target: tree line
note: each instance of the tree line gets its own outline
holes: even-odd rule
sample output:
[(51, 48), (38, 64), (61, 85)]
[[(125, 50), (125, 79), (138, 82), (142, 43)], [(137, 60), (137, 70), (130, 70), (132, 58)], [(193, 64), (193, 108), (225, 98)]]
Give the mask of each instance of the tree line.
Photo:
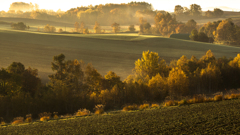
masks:
[(120, 108), (124, 105), (133, 103), (140, 104), (146, 101), (151, 102), (161, 102), (167, 99), (180, 99), (184, 96), (188, 96), (198, 94), (208, 94), (222, 91), (226, 89), (240, 88), (239, 78), (240, 74), (240, 53), (234, 58), (215, 58), (214, 54), (209, 49), (206, 54), (199, 59), (193, 56), (189, 59), (184, 55), (177, 60), (173, 60), (170, 64), (166, 64), (165, 60), (159, 57), (157, 53), (147, 51), (143, 52), (142, 57), (135, 62), (135, 66), (132, 74), (122, 81), (120, 77), (116, 73), (109, 71), (106, 75), (102, 76), (91, 64), (86, 64), (81, 60), (66, 60), (65, 55), (61, 54), (53, 57), (52, 66), (53, 74), (49, 75), (50, 81), (45, 85), (41, 83), (41, 79), (39, 78), (37, 69), (27, 68), (20, 62), (13, 62), (9, 67), (0, 69), (0, 108), (1, 106), (0, 115), (6, 118), (11, 118), (25, 115), (31, 113), (35, 117), (42, 112), (59, 112), (59, 114), (73, 113), (82, 108), (86, 108), (90, 110), (97, 104), (102, 104), (106, 105), (106, 109), (115, 109)]
[[(101, 24), (106, 25), (110, 25), (114, 22), (117, 22), (123, 25), (130, 24), (134, 24), (138, 23), (138, 18), (142, 17), (146, 19), (151, 23), (155, 22), (154, 21), (153, 17), (159, 13), (167, 14), (167, 11), (157, 10), (153, 10), (152, 5), (146, 2), (132, 2), (125, 4), (124, 3), (120, 4), (108, 4), (102, 5), (102, 4), (94, 6), (91, 5), (83, 7), (72, 8), (65, 12), (60, 10), (56, 11), (51, 10), (39, 9), (39, 6), (35, 4), (35, 7), (31, 2), (30, 4), (22, 2), (15, 2), (11, 4), (8, 12), (2, 11), (0, 12), (0, 16), (7, 17), (19, 17), (37, 19), (56, 21), (82, 22), (83, 20), (87, 24), (94, 25), (95, 21), (99, 22)], [(178, 20), (187, 19), (196, 19), (200, 17), (222, 17), (224, 12), (219, 8), (215, 8), (214, 11), (209, 11), (205, 12), (205, 15), (202, 14), (202, 10), (200, 5), (195, 4), (191, 4), (189, 8), (178, 5), (175, 6), (173, 15), (177, 17)]]

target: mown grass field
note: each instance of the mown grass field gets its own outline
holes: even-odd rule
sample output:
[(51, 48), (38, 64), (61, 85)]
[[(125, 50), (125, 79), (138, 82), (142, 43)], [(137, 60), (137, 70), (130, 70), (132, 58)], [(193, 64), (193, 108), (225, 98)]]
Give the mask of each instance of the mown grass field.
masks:
[(201, 103), (174, 107), (164, 107), (156, 109), (151, 109), (140, 111), (125, 112), (109, 113), (101, 115), (97, 115), (59, 120), (51, 120), (47, 122), (35, 122), (31, 124), (20, 125), (14, 126), (0, 127), (0, 134), (239, 134), (240, 132), (240, 102), (239, 98), (234, 100), (228, 100), (216, 102)]
[(202, 57), (208, 49), (212, 50), (216, 57), (220, 57), (224, 56), (229, 57), (234, 57), (240, 52), (240, 48), (236, 47), (204, 43), (168, 38), (134, 34), (91, 34), (87, 35), (81, 34), (54, 34), (23, 31), (5, 30), (1, 29), (0, 32), (0, 67), (8, 67), (13, 62), (22, 62), (27, 67), (38, 68), (40, 77), (46, 80), (48, 74), (52, 73), (51, 66), (52, 57), (61, 53), (65, 54), (66, 59), (75, 59), (82, 60), (86, 63), (92, 63), (95, 68), (104, 76), (109, 71), (114, 71), (123, 80), (130, 74), (131, 74), (134, 67), (134, 62), (141, 57), (142, 52), (148, 50), (156, 52), (169, 63), (171, 60), (180, 58), (182, 55), (186, 55), (189, 59), (193, 54), (198, 58)]

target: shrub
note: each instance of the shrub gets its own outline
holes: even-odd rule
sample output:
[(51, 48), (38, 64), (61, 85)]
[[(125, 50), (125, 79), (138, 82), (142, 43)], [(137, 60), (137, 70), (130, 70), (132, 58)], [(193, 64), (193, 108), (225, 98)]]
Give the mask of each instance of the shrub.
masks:
[(231, 95), (227, 94), (228, 95), (224, 95), (224, 100), (226, 100), (231, 99)]
[(195, 95), (193, 98), (193, 103), (203, 103), (205, 100), (205, 96), (203, 95)]
[(124, 111), (137, 110), (138, 110), (138, 106), (135, 104), (133, 105), (129, 105), (124, 107), (123, 110)]
[(39, 115), (40, 119), (40, 121), (45, 121), (50, 119), (51, 115), (50, 111), (49, 113), (45, 112), (44, 113), (40, 113)]
[(24, 30), (28, 27), (22, 22), (17, 22), (19, 23), (12, 23), (11, 26), (13, 29), (20, 30)]
[(25, 121), (29, 123), (32, 122), (32, 115), (31, 114), (27, 114), (26, 116), (26, 120)]
[(149, 108), (150, 105), (148, 104), (143, 104), (138, 107), (141, 109), (145, 109)]
[(211, 102), (215, 100), (212, 98), (205, 98), (205, 102)]
[(184, 100), (178, 101), (178, 105), (182, 105), (187, 104), (187, 100), (186, 99), (182, 99)]
[(174, 101), (170, 100), (165, 102), (165, 106), (173, 106), (174, 105)]
[(221, 95), (215, 95), (214, 97), (214, 101), (219, 101), (223, 100), (223, 96)]
[(23, 123), (24, 118), (22, 117), (18, 117), (14, 118), (14, 119), (12, 123), (13, 124), (19, 124)]
[(83, 116), (90, 115), (91, 112), (89, 110), (85, 109), (79, 109), (78, 112), (77, 111), (75, 115), (78, 116)]
[(99, 104), (95, 106), (94, 111), (95, 109), (95, 114), (103, 114), (104, 113), (104, 109), (105, 105)]
[(53, 117), (54, 119), (58, 119), (59, 117), (58, 116), (58, 112), (53, 112), (54, 116)]
[(153, 104), (152, 103), (151, 108), (155, 108), (159, 107), (159, 104)]
[(48, 23), (45, 27), (44, 25), (44, 32), (52, 32), (52, 33), (56, 31), (56, 28), (54, 26), (50, 26)]

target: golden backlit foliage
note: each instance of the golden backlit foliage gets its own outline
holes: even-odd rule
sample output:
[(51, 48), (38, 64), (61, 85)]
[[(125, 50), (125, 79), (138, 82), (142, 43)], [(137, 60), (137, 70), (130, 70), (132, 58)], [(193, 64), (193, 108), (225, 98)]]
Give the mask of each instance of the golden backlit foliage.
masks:
[[(240, 88), (239, 78), (240, 74), (240, 53), (234, 59), (228, 59), (224, 57), (217, 59), (209, 49), (205, 55), (198, 59), (194, 56), (189, 59), (184, 55), (170, 65), (167, 65), (163, 59), (160, 59), (157, 53), (148, 51), (143, 52), (142, 57), (135, 62), (135, 67), (132, 74), (124, 81), (115, 73), (110, 71), (103, 76), (90, 64), (84, 64), (83, 61), (73, 60), (66, 60), (65, 55), (61, 54), (54, 56), (51, 64), (53, 72), (49, 77), (50, 81), (45, 85), (41, 85), (40, 80), (37, 75), (38, 71), (31, 68), (25, 69), (23, 64), (16, 62), (12, 63), (8, 68), (2, 68), (0, 71), (0, 104), (1, 108), (0, 113), (1, 116), (8, 116), (12, 118), (19, 116), (24, 116), (30, 112), (36, 117), (43, 110), (50, 112), (59, 112), (59, 114), (74, 113), (81, 108), (85, 108), (88, 110), (92, 110), (96, 104), (101, 104), (94, 110), (98, 114), (102, 114), (105, 109), (117, 109), (128, 104), (142, 104), (142, 107), (136, 105), (124, 107), (124, 111), (142, 108), (149, 108), (151, 105), (143, 105), (146, 101), (150, 101), (147, 103), (156, 103), (166, 101), (166, 106), (179, 105), (183, 105), (189, 103), (197, 103), (214, 101), (214, 98), (207, 98), (203, 95), (198, 94), (210, 94), (227, 89)], [(227, 96), (222, 96), (222, 99), (229, 99), (240, 98), (239, 94), (232, 93)], [(51, 118), (51, 114), (43, 113), (40, 117), (43, 121)], [(78, 115), (84, 115), (85, 110), (80, 110)], [(182, 97), (196, 95), (190, 99)]]

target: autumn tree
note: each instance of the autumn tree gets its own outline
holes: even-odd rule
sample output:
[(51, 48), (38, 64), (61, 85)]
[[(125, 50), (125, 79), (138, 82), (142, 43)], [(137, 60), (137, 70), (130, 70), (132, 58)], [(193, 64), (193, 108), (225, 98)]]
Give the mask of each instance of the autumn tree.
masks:
[(201, 6), (196, 4), (191, 4), (190, 7), (190, 14), (193, 16), (201, 16), (202, 10)]
[(142, 54), (142, 58), (137, 60), (135, 63), (135, 67), (134, 70), (137, 77), (138, 78), (144, 80), (148, 75), (148, 78), (152, 78), (152, 76), (154, 76), (158, 73), (163, 76), (167, 76), (168, 72), (168, 67), (167, 69), (166, 62), (164, 60), (159, 58), (158, 53), (154, 52), (144, 51)]
[(154, 21), (155, 19), (155, 25), (158, 30), (159, 33), (165, 36), (168, 35), (173, 34), (171, 33), (175, 33), (175, 30), (178, 25), (178, 21), (177, 23), (176, 18), (171, 15), (172, 14), (167, 13), (165, 14), (159, 13), (155, 16)]
[(44, 25), (44, 32), (55, 32), (56, 30), (57, 29), (53, 26), (50, 26), (48, 23), (45, 27)]
[(130, 25), (128, 29), (130, 32), (135, 32), (136, 29), (135, 29), (134, 25)]
[(236, 27), (232, 21), (228, 20), (223, 20), (218, 26), (215, 33), (214, 33), (216, 41), (225, 42), (229, 44), (236, 41)]
[(224, 12), (220, 9), (218, 8), (214, 8), (214, 12), (213, 12), (215, 17), (219, 17), (223, 16)]
[(169, 76), (167, 81), (168, 83), (169, 91), (169, 95), (174, 98), (177, 98), (181, 96), (186, 95), (189, 93), (189, 80), (187, 76), (181, 68), (174, 68), (170, 71)]
[(176, 5), (174, 9), (174, 13), (177, 15), (182, 15), (184, 12), (184, 8), (180, 5)]
[(151, 97), (152, 97), (154, 101), (160, 101), (164, 99), (166, 98), (164, 97), (166, 97), (168, 93), (167, 88), (167, 83), (165, 79), (158, 73), (157, 75), (152, 77), (153, 78), (149, 80), (148, 86), (150, 90)]
[(105, 75), (106, 85), (109, 90), (113, 88), (113, 86), (117, 85), (118, 86), (122, 84), (122, 83), (119, 76), (115, 73), (111, 71), (110, 71)]
[(120, 26), (119, 24), (115, 22), (116, 23), (114, 23), (110, 26), (113, 28), (113, 32), (116, 33), (117, 33), (121, 30), (120, 29), (119, 25)]
[(99, 23), (97, 22), (95, 22), (94, 28), (93, 28), (95, 33), (100, 34), (101, 32), (101, 28)]
[(75, 22), (74, 27), (76, 32), (78, 32), (80, 27), (79, 23), (77, 22)]
[(139, 29), (140, 27), (140, 33), (144, 33), (148, 34), (151, 33), (151, 27), (150, 23), (146, 22), (148, 21), (146, 20), (141, 17), (139, 20), (140, 24)]
[(83, 32), (85, 28), (85, 23), (83, 22), (81, 22), (80, 27), (80, 33), (84, 33)]

